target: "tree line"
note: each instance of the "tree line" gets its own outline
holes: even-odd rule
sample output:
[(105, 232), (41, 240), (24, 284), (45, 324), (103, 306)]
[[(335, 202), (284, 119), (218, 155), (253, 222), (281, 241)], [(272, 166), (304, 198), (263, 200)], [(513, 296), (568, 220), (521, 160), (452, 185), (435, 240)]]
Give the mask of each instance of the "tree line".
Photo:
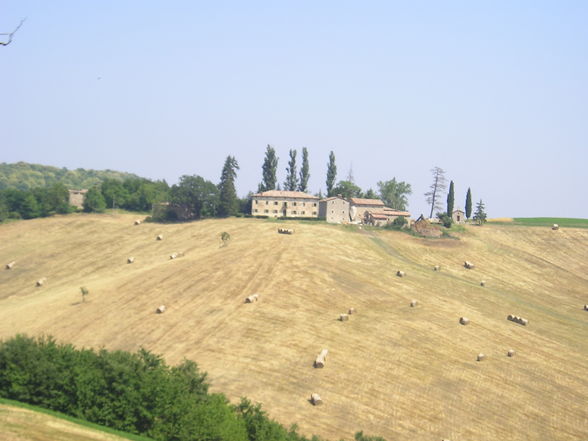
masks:
[[(260, 405), (243, 398), (234, 406), (223, 394), (210, 393), (206, 373), (200, 371), (195, 362), (187, 360), (176, 366), (168, 366), (162, 357), (143, 349), (136, 352), (78, 349), (69, 344), (60, 344), (50, 337), (33, 338), (19, 335), (0, 343), (0, 396), (49, 409), (122, 431), (147, 436), (160, 441), (322, 441), (317, 435), (309, 439), (299, 434), (295, 425), (288, 429), (270, 418)], [(380, 437), (371, 437), (358, 432), (354, 438), (358, 441), (385, 441)]]

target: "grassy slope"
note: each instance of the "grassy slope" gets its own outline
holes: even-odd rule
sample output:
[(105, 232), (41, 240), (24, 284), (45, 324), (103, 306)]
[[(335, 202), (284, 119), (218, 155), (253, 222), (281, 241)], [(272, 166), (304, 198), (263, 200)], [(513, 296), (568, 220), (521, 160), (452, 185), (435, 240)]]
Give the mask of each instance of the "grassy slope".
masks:
[[(252, 219), (211, 220), (183, 225), (132, 225), (132, 215), (74, 215), (0, 225), (0, 262), (18, 261), (13, 270), (0, 272), (0, 338), (20, 333), (49, 334), (77, 345), (133, 350), (142, 346), (164, 355), (172, 364), (186, 357), (197, 361), (210, 375), (214, 390), (223, 391), (233, 399), (244, 395), (262, 403), (283, 424), (298, 423), (304, 433), (316, 433), (333, 439), (350, 438), (356, 429), (398, 440), (472, 439), (481, 440), (588, 440), (588, 376), (588, 313), (581, 309), (588, 300), (588, 230), (515, 227), (507, 225), (468, 226), (458, 240), (425, 240), (399, 232), (358, 230), (319, 223), (283, 223), (296, 229), (295, 235), (276, 235), (276, 223)], [(324, 346), (330, 350), (326, 368), (312, 369), (313, 359)], [(530, 319), (527, 328), (505, 320), (509, 312)], [(348, 323), (335, 320), (352, 305), (359, 311)], [(311, 392), (319, 392), (326, 404), (313, 408), (307, 400)], [(229, 247), (219, 248), (219, 235), (226, 230), (232, 237)], [(259, 303), (243, 304), (245, 295), (260, 292)], [(89, 287), (88, 302), (80, 303), (79, 286)], [(184, 250), (185, 257), (169, 261), (168, 254)], [(468, 327), (457, 324), (462, 314), (473, 320)], [(466, 258), (477, 265), (473, 271), (461, 267)], [(163, 315), (153, 314), (161, 303), (169, 308)], [(45, 287), (35, 288), (35, 280), (48, 277)], [(479, 351), (489, 355), (485, 362), (474, 361)], [(422, 302), (416, 309), (407, 306), (412, 297)], [(511, 359), (504, 354), (511, 347), (519, 352)], [(406, 270), (406, 278), (395, 277), (396, 269)], [(133, 255), (137, 261), (127, 266), (126, 257)], [(431, 270), (436, 263), (443, 267), (439, 274)], [(163, 242), (154, 238), (163, 232)]]
[(0, 432), (2, 441), (126, 441), (130, 440), (139, 441), (149, 441), (148, 438), (127, 434), (80, 420), (54, 412), (10, 400), (0, 399)]

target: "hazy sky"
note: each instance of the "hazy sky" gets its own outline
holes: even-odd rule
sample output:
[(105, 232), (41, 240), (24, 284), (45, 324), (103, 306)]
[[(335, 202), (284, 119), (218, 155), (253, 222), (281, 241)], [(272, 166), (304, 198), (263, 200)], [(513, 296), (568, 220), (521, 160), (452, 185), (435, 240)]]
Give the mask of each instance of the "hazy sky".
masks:
[(266, 144), (274, 145), (279, 155), (279, 181), (283, 183), (289, 148), (309, 148), (312, 192), (324, 191), (329, 150), (335, 151), (339, 179), (346, 179), (351, 166), (356, 184), (365, 189), (394, 177), (412, 184), (409, 209), (415, 215), (428, 212), (423, 194), (431, 183), (430, 168), (439, 165), (456, 184), (456, 205), (463, 207), (467, 187), (471, 187), (474, 200), (484, 199), (489, 216), (563, 216), (588, 218), (588, 1), (293, 1), (56, 1), (0, 0), (0, 32), (10, 32), (24, 16), (28, 18), (9, 45), (0, 48), (0, 162), (24, 161), (73, 168), (115, 169), (175, 183), (182, 174), (197, 174), (218, 183), (225, 156), (234, 155), (241, 166), (236, 183), (240, 196), (257, 189)]

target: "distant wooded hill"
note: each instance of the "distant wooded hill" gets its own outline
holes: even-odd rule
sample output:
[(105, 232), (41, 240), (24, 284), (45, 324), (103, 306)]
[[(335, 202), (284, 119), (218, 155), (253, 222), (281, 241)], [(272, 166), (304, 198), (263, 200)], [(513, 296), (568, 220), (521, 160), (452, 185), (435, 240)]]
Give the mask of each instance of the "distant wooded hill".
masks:
[(136, 174), (109, 170), (88, 170), (81, 168), (74, 170), (69, 170), (66, 168), (61, 168), (23, 162), (13, 163), (0, 163), (0, 189), (12, 189), (27, 190), (40, 187), (45, 187), (57, 183), (63, 183), (67, 188), (78, 189), (88, 189), (100, 183), (106, 179), (125, 180), (131, 178), (140, 178)]

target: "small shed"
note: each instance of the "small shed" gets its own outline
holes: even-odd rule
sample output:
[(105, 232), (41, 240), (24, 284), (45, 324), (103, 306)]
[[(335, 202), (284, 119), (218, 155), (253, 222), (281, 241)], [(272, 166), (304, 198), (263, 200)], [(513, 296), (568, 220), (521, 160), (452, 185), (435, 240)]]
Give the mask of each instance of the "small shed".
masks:
[(460, 224), (465, 223), (465, 219), (466, 219), (464, 210), (459, 209), (455, 209), (452, 213), (452, 219), (454, 223), (456, 223)]

